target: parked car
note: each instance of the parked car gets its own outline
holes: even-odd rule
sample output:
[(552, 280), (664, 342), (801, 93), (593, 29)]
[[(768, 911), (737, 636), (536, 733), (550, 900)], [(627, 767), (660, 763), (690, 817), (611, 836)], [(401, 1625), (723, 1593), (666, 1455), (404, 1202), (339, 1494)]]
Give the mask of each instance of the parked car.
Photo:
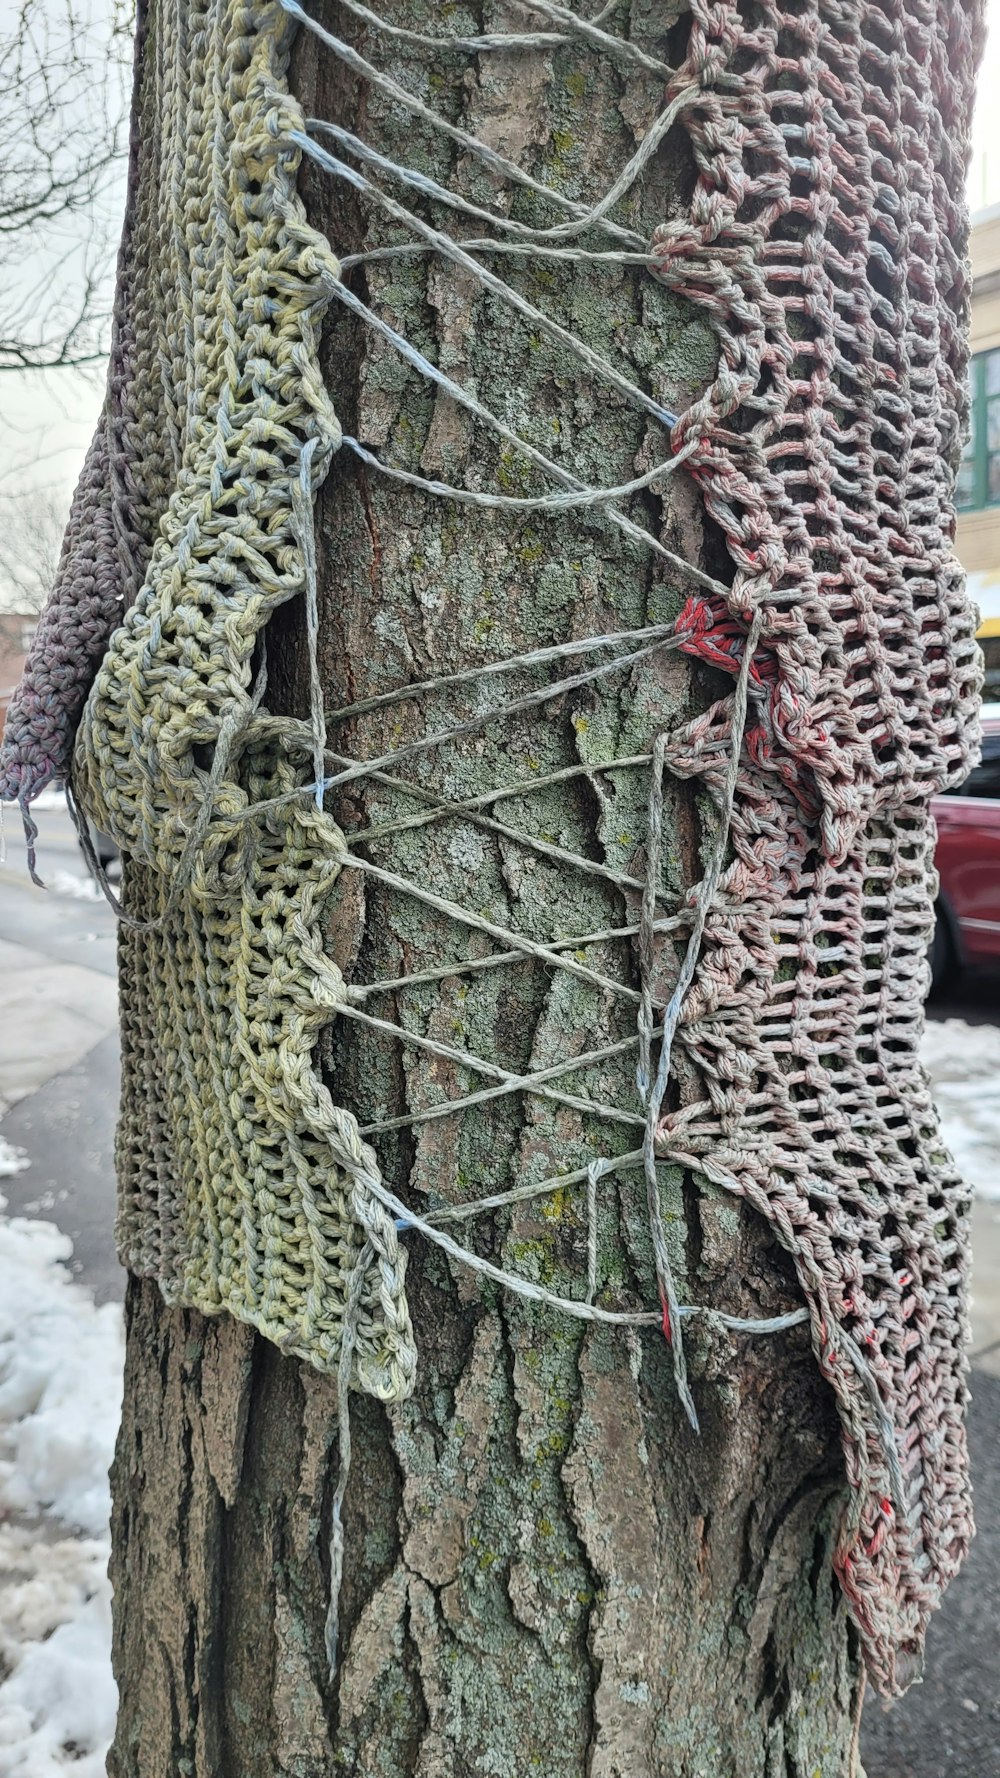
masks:
[(940, 882), (936, 910), (936, 926), (931, 958), (933, 982), (936, 987), (954, 971), (965, 966), (1000, 965), (1000, 703), (983, 706), (983, 759), (959, 788), (935, 799), (932, 806), (937, 828), (936, 863)]

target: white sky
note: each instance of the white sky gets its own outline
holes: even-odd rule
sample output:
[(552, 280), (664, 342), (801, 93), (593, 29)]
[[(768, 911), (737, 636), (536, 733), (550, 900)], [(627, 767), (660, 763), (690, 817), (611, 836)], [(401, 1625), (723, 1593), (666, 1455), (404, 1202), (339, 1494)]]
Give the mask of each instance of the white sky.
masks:
[[(4, 86), (10, 113), (4, 123), (4, 147), (9, 163), (1, 170), (0, 207), (15, 197), (29, 203), (40, 195), (47, 163), (53, 178), (64, 178), (82, 161), (98, 162), (115, 122), (121, 128), (131, 82), (125, 0), (32, 0), (25, 13), (23, 42), (15, 23), (19, 0), (0, 0), (0, 39), (4, 56)], [(120, 230), (126, 171), (120, 159), (107, 177), (97, 175), (87, 211), (56, 213), (9, 238), (0, 267), (0, 301), (4, 328), (33, 346), (45, 337), (56, 338), (77, 317), (88, 275), (105, 276), (95, 295), (95, 313), (108, 311), (113, 293), (113, 247)], [(48, 490), (65, 506), (96, 420), (105, 372), (96, 366), (83, 372), (0, 373), (0, 524), (10, 496), (25, 490)], [(9, 164), (19, 129), (26, 142), (20, 169), (25, 188), (14, 188), (18, 170)], [(77, 341), (77, 349), (92, 349), (92, 335)]]
[(3, 427), (0, 433), (0, 486), (5, 494), (51, 488), (53, 495), (67, 505), (100, 411), (105, 378), (104, 368), (82, 371), (66, 369), (52, 372), (3, 373)]
[(986, 0), (988, 28), (987, 44), (980, 71), (973, 129), (973, 142), (968, 191), (972, 212), (1000, 203), (1000, 0)]
[[(98, 415), (103, 391), (103, 371), (64, 371), (20, 374), (2, 374), (3, 425), (0, 429), (0, 496), (44, 490), (66, 508)], [(974, 211), (1000, 202), (1000, 0), (986, 0), (991, 27), (980, 78), (968, 196)]]

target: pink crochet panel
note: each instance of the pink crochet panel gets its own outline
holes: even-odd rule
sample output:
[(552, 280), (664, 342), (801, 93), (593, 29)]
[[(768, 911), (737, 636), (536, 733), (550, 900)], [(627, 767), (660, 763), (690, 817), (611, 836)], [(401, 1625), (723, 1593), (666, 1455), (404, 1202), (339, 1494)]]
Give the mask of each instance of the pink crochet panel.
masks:
[[(980, 14), (951, 0), (776, 4), (695, 0), (687, 60), (677, 85), (699, 78), (705, 100), (684, 116), (698, 173), (690, 217), (663, 225), (653, 241), (661, 278), (703, 310), (719, 337), (717, 380), (677, 424), (675, 446), (699, 440), (691, 467), (734, 567), (730, 597), (691, 597), (680, 620), (688, 653), (735, 674), (752, 613), (765, 615), (751, 680), (754, 699), (733, 826), (733, 856), (680, 1032), (705, 1097), (662, 1121), (663, 1151), (743, 1195), (768, 1218), (793, 1257), (811, 1309), (817, 1360), (836, 1392), (851, 1490), (835, 1563), (877, 1685), (892, 1694), (914, 1677), (928, 1617), (963, 1556), (972, 1530), (964, 1427), (968, 1195), (943, 1148), (918, 1055), (935, 891), (930, 797), (963, 778), (976, 754), (980, 671), (975, 618), (953, 550), (953, 480), (965, 410), (967, 270), (963, 187)], [(674, 742), (671, 769), (720, 790), (730, 730), (730, 699), (723, 697)]]

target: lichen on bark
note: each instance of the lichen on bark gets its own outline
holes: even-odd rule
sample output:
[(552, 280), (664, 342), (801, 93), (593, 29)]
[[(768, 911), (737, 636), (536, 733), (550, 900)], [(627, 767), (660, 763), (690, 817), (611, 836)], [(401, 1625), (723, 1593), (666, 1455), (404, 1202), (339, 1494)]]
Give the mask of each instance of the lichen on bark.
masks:
[[(858, 1672), (829, 1564), (841, 1479), (834, 1415), (801, 1331), (751, 1342), (696, 1317), (687, 1337), (703, 1432), (695, 1438), (678, 1407), (663, 1338), (583, 1326), (481, 1283), (410, 1234), (409, 1288), (420, 1358), (414, 1399), (391, 1409), (356, 1401), (339, 1674), (330, 1685), (323, 1655), (329, 1513), (337, 1459), (335, 1387), (234, 1325), (163, 1308), (152, 1286), (132, 1284), (125, 1417), (115, 1472), (116, 1665), (123, 1696), (113, 1778), (312, 1778), (343, 1771), (365, 1778), (848, 1778)], [(446, 671), (553, 642), (671, 618), (686, 591), (681, 580), (592, 513), (550, 518), (457, 508), (380, 478), (343, 452), (319, 500), (322, 671), (328, 710)], [(600, 769), (600, 760), (647, 750), (656, 728), (702, 705), (713, 689), (669, 653), (423, 757), (419, 780), (453, 799), (584, 761), (593, 773), (503, 804), (502, 821), (633, 875), (644, 866), (645, 783), (637, 771)], [(356, 269), (351, 287), (527, 438), (589, 482), (621, 482), (667, 454), (665, 434), (453, 266), (420, 255)], [(485, 53), (468, 65), (378, 38), (332, 3), (320, 15), (427, 100), (573, 198), (599, 193), (631, 151), (661, 97), (654, 83), (575, 46), (528, 57)], [(416, 1206), (483, 1195), (635, 1146), (635, 1130), (518, 1093), (457, 1117), (404, 1126), (377, 1139), (386, 1179)], [(403, 366), (389, 347), (334, 305), (325, 341), (325, 370), (345, 426), (372, 450), (426, 476), (518, 493), (542, 486), (525, 461)], [(525, 1071), (629, 1034), (632, 1009), (580, 980), (524, 963), (392, 994), (376, 1010), (405, 1028)], [(620, 924), (630, 905), (618, 890), (458, 818), (370, 841), (374, 860), (539, 939)], [(510, 282), (676, 410), (713, 372), (713, 339), (691, 310), (640, 271), (505, 261)], [(751, 1215), (698, 1180), (662, 1168), (664, 1210), (681, 1296), (740, 1314), (770, 1313), (795, 1299), (789, 1267)], [(296, 48), (295, 85), (307, 112), (332, 117), (480, 203), (510, 203), (521, 218), (548, 221), (530, 193), (506, 194), (471, 159), (369, 90), (306, 35)], [(348, 976), (369, 982), (491, 948), (415, 901), (347, 870), (327, 941)], [(362, 1124), (405, 1116), (483, 1084), (472, 1073), (343, 1020), (330, 1029), (324, 1063)], [(578, 1288), (586, 1253), (579, 1195), (564, 1190), (492, 1218), (472, 1238), (502, 1263), (559, 1288)], [(624, 1173), (602, 1187), (598, 1276), (609, 1301), (656, 1301), (639, 1176)], [(481, 693), (466, 687), (331, 725), (331, 745), (362, 759), (471, 714)], [(678, 476), (630, 509), (682, 555), (717, 568), (693, 487)], [(346, 188), (305, 174), (307, 204), (341, 253), (395, 238)], [(624, 212), (646, 233), (685, 203), (691, 176), (681, 137), (671, 135)], [(704, 834), (689, 790), (669, 786), (664, 889), (677, 894), (699, 874)], [(307, 708), (302, 613), (288, 609), (268, 634), (271, 695), (296, 714)], [(523, 25), (521, 10), (385, 0), (383, 15), (417, 29), (463, 32)], [(343, 794), (333, 810), (346, 829), (382, 825), (413, 809), (406, 794), (369, 781)], [(616, 21), (657, 55), (676, 56), (685, 22), (676, 11), (636, 1)], [(634, 1056), (562, 1084), (635, 1112)], [(587, 960), (612, 978), (634, 982), (634, 958), (611, 944), (590, 947)]]

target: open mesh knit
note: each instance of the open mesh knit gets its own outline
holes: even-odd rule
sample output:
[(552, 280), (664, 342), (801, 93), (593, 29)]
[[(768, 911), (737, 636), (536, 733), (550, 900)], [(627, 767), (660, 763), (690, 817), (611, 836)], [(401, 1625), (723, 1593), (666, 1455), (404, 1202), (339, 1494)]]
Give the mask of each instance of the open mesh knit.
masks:
[[(964, 399), (966, 278), (961, 194), (978, 16), (957, 4), (808, 0), (793, 8), (696, 0), (678, 91), (698, 173), (689, 212), (655, 232), (652, 271), (706, 314), (719, 338), (718, 376), (673, 430), (732, 563), (732, 586), (690, 596), (676, 630), (687, 652), (749, 683), (750, 705), (729, 829), (731, 848), (676, 1034), (702, 1095), (659, 1121), (656, 1152), (747, 1198), (794, 1256), (820, 1366), (837, 1396), (850, 1486), (836, 1563), (876, 1684), (891, 1693), (911, 1678), (929, 1614), (963, 1555), (971, 1529), (963, 1419), (968, 1197), (943, 1149), (918, 1057), (934, 884), (929, 798), (964, 775), (974, 754), (979, 669), (972, 616), (953, 551), (951, 494)], [(259, 640), (273, 608), (307, 589), (310, 552), (302, 515), (339, 435), (317, 368), (318, 287), (338, 266), (294, 195), (301, 118), (284, 85), (289, 23), (278, 6), (153, 6), (142, 78), (108, 408), (79, 489), (55, 592), (8, 720), (2, 792), (25, 802), (71, 762), (84, 805), (128, 855), (132, 922), (122, 929), (124, 1108), (119, 1136), (120, 1250), (130, 1269), (158, 1279), (168, 1300), (230, 1311), (323, 1369), (337, 1368), (351, 1297), (354, 1381), (389, 1400), (409, 1391), (415, 1362), (399, 1245), (372, 1151), (322, 1083), (314, 1046), (345, 994), (320, 935), (343, 861), (342, 835), (303, 790), (315, 773), (305, 728), (267, 715)], [(720, 806), (734, 733), (734, 693), (668, 738), (668, 769), (701, 782)]]
[[(702, 308), (720, 338), (719, 377), (678, 424), (677, 439), (700, 439), (692, 468), (735, 567), (729, 599), (692, 597), (680, 619), (692, 654), (734, 671), (751, 610), (767, 614), (754, 674), (761, 690), (733, 822), (735, 858), (710, 926), (680, 1039), (698, 1066), (706, 1098), (666, 1118), (664, 1151), (743, 1193), (777, 1228), (819, 1317), (818, 1361), (838, 1392), (852, 1495), (835, 1562), (881, 1685), (904, 1683), (932, 1607), (964, 1554), (971, 1528), (963, 1418), (968, 1195), (943, 1147), (918, 1054), (935, 883), (929, 797), (964, 777), (974, 753), (980, 669), (973, 616), (953, 549), (952, 482), (964, 407), (966, 270), (962, 199), (976, 19), (959, 6), (836, 3), (796, 7), (696, 4), (688, 61), (708, 90), (687, 121), (700, 173), (690, 216), (656, 232), (662, 277)], [(826, 1342), (831, 1325), (845, 1327), (864, 1353), (895, 1427), (907, 1497), (896, 1503), (859, 1377)], [(705, 777), (729, 720), (725, 699), (679, 736), (669, 760), (675, 771)]]

